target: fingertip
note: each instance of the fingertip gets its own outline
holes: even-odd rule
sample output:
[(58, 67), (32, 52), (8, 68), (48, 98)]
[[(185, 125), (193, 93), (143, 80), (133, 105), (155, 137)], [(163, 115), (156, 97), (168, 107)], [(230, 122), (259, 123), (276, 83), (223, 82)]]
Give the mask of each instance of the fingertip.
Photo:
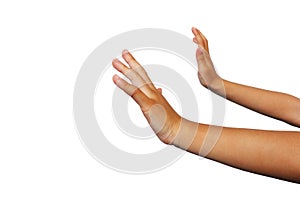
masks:
[(126, 49), (125, 48), (122, 52), (123, 56), (125, 54), (128, 54), (130, 52)]
[(115, 57), (112, 61), (112, 63), (114, 63), (118, 61), (117, 57), (116, 59)]
[(117, 71), (121, 72), (120, 63), (120, 62), (116, 57), (114, 60), (113, 58), (112, 65)]
[(131, 56), (130, 52), (126, 49), (125, 48), (122, 52), (122, 56), (125, 61), (127, 62), (129, 57)]
[(195, 27), (192, 27), (192, 32), (195, 36), (197, 33), (197, 32)]
[(157, 88), (157, 90), (161, 95), (162, 93), (162, 88)]
[(115, 57), (112, 61), (112, 64), (115, 69), (118, 65), (119, 61), (117, 58), (116, 59)]
[(194, 28), (193, 26), (192, 31), (194, 34), (195, 35), (201, 35), (201, 34), (200, 30), (195, 27)]
[(113, 75), (112, 79), (115, 84), (118, 85), (119, 81), (120, 81), (120, 77), (116, 74), (114, 75)]

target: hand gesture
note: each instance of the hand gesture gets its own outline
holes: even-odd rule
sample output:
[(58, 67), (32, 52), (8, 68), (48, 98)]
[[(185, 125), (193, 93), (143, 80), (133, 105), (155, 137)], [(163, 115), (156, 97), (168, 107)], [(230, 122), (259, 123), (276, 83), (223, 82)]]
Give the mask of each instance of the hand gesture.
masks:
[(196, 52), (196, 56), (198, 65), (198, 77), (201, 84), (205, 87), (210, 89), (218, 87), (219, 84), (221, 79), (216, 72), (213, 64), (209, 54), (208, 42), (204, 35), (197, 29), (193, 27), (192, 31), (195, 37), (193, 39), (193, 43), (194, 41), (197, 45), (198, 43), (198, 48)]
[(174, 110), (163, 96), (161, 90), (162, 89), (156, 89), (154, 85), (143, 68), (127, 50), (122, 51), (122, 56), (128, 65), (128, 66), (123, 63), (118, 59), (114, 59), (112, 63), (113, 67), (123, 74), (123, 75), (129, 79), (131, 83), (129, 83), (125, 80), (116, 75), (113, 76), (113, 82), (121, 89), (134, 99), (141, 109), (148, 122), (153, 130), (161, 141), (167, 144), (171, 144), (175, 137), (180, 125), (182, 119)]

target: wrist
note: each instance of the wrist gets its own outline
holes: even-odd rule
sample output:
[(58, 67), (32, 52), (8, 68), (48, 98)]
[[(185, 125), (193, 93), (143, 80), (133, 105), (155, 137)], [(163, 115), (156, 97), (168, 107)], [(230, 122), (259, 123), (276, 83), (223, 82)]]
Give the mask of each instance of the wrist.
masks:
[(209, 86), (208, 89), (217, 94), (224, 97), (226, 96), (225, 85), (225, 80), (218, 76), (219, 77), (215, 78)]
[(179, 130), (180, 124), (182, 120), (182, 119), (181, 115), (180, 117), (177, 113), (170, 118), (173, 118), (167, 121), (169, 122), (165, 124), (163, 129), (160, 131), (156, 133), (156, 134), (160, 140), (164, 143), (169, 145), (173, 145), (173, 143), (177, 134)]
[(173, 133), (171, 142), (170, 144), (178, 147), (185, 150), (188, 150), (194, 141), (197, 135), (198, 128), (199, 124), (195, 122), (193, 122), (184, 118), (181, 118), (181, 120), (179, 124), (178, 125), (176, 132)]
[(168, 136), (168, 144), (171, 145), (175, 145), (175, 141), (178, 136), (179, 133), (182, 126), (183, 126), (183, 122), (185, 119), (179, 115), (176, 115), (175, 119), (172, 124), (169, 125), (171, 125), (169, 129), (170, 130)]

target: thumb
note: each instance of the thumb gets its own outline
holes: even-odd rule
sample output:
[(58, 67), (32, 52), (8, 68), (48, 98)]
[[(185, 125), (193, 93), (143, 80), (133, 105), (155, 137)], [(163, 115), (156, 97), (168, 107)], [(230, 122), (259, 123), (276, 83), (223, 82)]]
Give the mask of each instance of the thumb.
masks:
[(196, 51), (196, 57), (198, 64), (199, 64), (205, 60), (205, 50), (203, 48), (199, 47), (198, 47)]
[(162, 88), (157, 88), (157, 90), (161, 95), (162, 93)]
[(198, 65), (198, 67), (203, 66), (207, 66), (207, 67), (212, 65), (212, 62), (209, 54), (206, 50), (201, 47), (198, 47), (196, 51), (196, 57)]

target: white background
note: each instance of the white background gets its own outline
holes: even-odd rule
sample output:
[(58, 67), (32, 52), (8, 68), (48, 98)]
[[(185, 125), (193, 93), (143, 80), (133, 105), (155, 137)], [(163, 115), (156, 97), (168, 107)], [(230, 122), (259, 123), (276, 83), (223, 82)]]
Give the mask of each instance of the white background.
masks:
[[(193, 25), (199, 27), (209, 40), (211, 54), (220, 75), (229, 80), (250, 85), (289, 93), (299, 97), (300, 93), (298, 87), (300, 82), (298, 77), (300, 36), (299, 22), (300, 16), (298, 1), (222, 1), (163, 1), (159, 0), (145, 1), (48, 1), (12, 1), (0, 3), (0, 128), (0, 199), (196, 199), (299, 199), (299, 189), (298, 185), (237, 170), (209, 160), (201, 160), (195, 155), (187, 154), (172, 166), (156, 173), (144, 175), (131, 175), (119, 173), (103, 166), (90, 156), (81, 143), (74, 124), (72, 110), (72, 96), (76, 77), (84, 60), (98, 45), (115, 35), (129, 30), (148, 27), (169, 29), (193, 38), (190, 29)], [(225, 126), (271, 129), (298, 130), (285, 124), (252, 112), (227, 102)]]

